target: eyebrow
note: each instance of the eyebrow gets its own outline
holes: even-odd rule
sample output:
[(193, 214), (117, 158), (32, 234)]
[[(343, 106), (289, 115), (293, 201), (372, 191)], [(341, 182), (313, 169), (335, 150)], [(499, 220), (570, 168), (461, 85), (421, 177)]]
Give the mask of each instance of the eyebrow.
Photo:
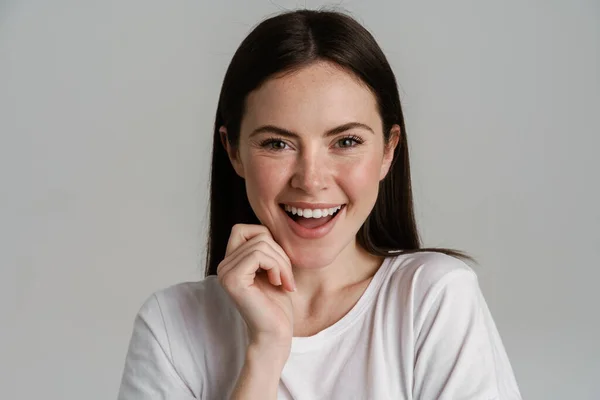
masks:
[[(249, 137), (262, 133), (268, 132), (275, 133), (279, 135), (288, 137), (297, 138), (301, 136), (298, 133), (279, 127), (272, 125), (265, 125), (257, 128), (252, 131)], [(374, 134), (372, 129), (367, 125), (362, 123), (356, 122), (349, 122), (333, 128), (325, 132), (324, 137), (332, 136), (346, 131), (351, 129), (358, 128), (367, 130)]]

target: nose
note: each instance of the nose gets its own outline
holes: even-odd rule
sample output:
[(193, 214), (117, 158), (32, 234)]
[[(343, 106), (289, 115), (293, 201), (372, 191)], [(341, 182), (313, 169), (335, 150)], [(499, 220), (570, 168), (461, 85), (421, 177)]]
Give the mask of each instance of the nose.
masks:
[(291, 180), (291, 186), (296, 189), (299, 189), (308, 193), (313, 193), (327, 188), (328, 172), (327, 162), (324, 155), (323, 156), (318, 148), (313, 150), (307, 150), (302, 152), (298, 155), (298, 159), (295, 166), (295, 170)]

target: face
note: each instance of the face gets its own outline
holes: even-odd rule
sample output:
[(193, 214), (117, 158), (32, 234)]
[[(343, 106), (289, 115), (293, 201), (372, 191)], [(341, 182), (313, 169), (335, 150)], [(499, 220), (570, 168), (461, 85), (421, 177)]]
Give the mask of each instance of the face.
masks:
[(241, 124), (239, 145), (236, 150), (228, 149), (231, 161), (238, 174), (245, 179), (248, 198), (252, 208), (262, 224), (269, 228), (274, 238), (289, 256), (295, 268), (319, 268), (331, 264), (343, 253), (349, 254), (358, 250), (355, 237), (359, 229), (371, 211), (377, 198), (379, 181), (387, 174), (398, 138), (399, 126), (394, 126), (389, 144), (385, 146), (381, 120), (375, 98), (368, 88), (355, 77), (332, 64), (322, 62), (311, 65), (291, 74), (269, 80), (247, 97), (245, 114)]

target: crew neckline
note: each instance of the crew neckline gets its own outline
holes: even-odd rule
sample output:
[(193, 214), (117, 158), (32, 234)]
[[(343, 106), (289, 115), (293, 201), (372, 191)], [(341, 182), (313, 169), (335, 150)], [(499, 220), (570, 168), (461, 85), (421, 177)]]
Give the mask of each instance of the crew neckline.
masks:
[(363, 293), (357, 302), (339, 321), (317, 333), (311, 336), (305, 337), (292, 337), (291, 353), (302, 353), (317, 349), (342, 333), (355, 323), (373, 301), (380, 287), (383, 282), (393, 257), (389, 256), (384, 258), (383, 262), (376, 272)]

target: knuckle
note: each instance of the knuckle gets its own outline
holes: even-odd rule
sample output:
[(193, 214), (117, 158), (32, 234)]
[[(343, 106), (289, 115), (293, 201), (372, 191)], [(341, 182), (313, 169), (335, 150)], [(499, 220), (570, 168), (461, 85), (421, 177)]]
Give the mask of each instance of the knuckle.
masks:
[(259, 225), (257, 228), (257, 230), (261, 232), (261, 233), (258, 234), (259, 236), (270, 237), (270, 232), (268, 229), (268, 228), (263, 225)]
[(264, 233), (266, 237), (270, 240), (273, 240), (273, 237), (271, 233), (268, 228), (265, 227), (264, 229)]
[(265, 254), (262, 250), (258, 248), (254, 248), (251, 252), (250, 255), (255, 261), (259, 261), (264, 258)]
[(266, 241), (270, 239), (269, 235), (265, 232), (263, 232), (257, 235), (257, 240), (264, 241)]
[(221, 284), (225, 287), (228, 288), (233, 288), (235, 284), (235, 276), (231, 275), (232, 274), (228, 274), (226, 275), (220, 279)]
[(271, 250), (271, 248), (270, 244), (263, 240), (260, 240), (256, 245), (255, 249), (261, 251), (266, 254), (267, 253)]
[(264, 266), (272, 267), (273, 265), (272, 263), (268, 262), (270, 258), (267, 253), (260, 249), (252, 249), (251, 256), (254, 263), (263, 265)]

